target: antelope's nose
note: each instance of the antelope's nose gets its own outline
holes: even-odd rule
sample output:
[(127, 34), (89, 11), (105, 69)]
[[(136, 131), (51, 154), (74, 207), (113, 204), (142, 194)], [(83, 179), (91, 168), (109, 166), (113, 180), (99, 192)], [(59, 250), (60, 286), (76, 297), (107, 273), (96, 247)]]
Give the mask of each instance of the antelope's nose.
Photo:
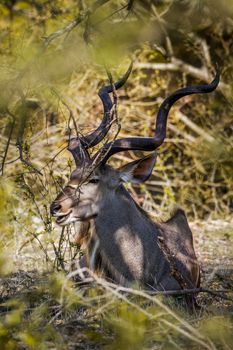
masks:
[(53, 202), (50, 207), (50, 211), (51, 215), (55, 215), (61, 208), (61, 205), (59, 203), (55, 202)]

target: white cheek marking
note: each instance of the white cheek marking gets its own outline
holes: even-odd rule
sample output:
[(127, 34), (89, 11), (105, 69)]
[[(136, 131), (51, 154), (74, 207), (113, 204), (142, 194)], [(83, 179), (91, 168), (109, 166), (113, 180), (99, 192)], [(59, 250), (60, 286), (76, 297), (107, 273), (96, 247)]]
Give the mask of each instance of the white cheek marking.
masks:
[(79, 219), (75, 217), (69, 216), (65, 221), (57, 225), (62, 226), (63, 226), (73, 223), (71, 222), (81, 221)]
[(89, 265), (91, 266), (89, 266), (91, 271), (94, 271), (94, 267), (96, 255), (97, 250), (99, 247), (99, 241), (100, 240), (96, 239), (94, 247), (90, 257), (90, 261)]
[(77, 189), (79, 186), (80, 185), (76, 185), (70, 184), (67, 186), (73, 189)]
[(53, 216), (56, 217), (64, 216), (69, 214), (69, 212), (70, 214), (72, 210), (68, 210), (64, 213), (65, 212), (60, 213), (60, 212), (54, 214)]

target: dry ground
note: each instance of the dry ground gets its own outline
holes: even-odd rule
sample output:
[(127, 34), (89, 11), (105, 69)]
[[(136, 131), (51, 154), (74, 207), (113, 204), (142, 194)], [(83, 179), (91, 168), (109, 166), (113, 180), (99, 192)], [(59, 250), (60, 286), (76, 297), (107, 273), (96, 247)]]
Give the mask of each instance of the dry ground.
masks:
[[(233, 221), (230, 220), (226, 221), (221, 219), (217, 220), (213, 220), (198, 222), (192, 222), (190, 225), (193, 232), (195, 248), (201, 266), (202, 276), (202, 286), (205, 287), (229, 288), (233, 289)], [(41, 273), (41, 270), (39, 273), (35, 270), (30, 262), (26, 262), (22, 269), (15, 259), (15, 264), (16, 268), (14, 274), (1, 279), (0, 294), (1, 298), (13, 296), (17, 294), (26, 286), (31, 285), (30, 281), (33, 282), (37, 275)], [(23, 251), (18, 257), (20, 263), (24, 257)], [(25, 270), (25, 266), (31, 266), (31, 268)]]
[[(51, 324), (54, 326), (62, 340), (60, 340), (62, 349), (102, 349), (105, 345), (107, 349), (114, 349), (118, 346), (123, 346), (122, 349), (135, 349), (131, 339), (129, 344), (129, 338), (122, 340), (118, 330), (105, 325), (105, 317), (99, 313), (99, 309), (92, 309), (79, 303), (78, 307), (69, 311), (63, 310), (52, 293), (48, 293), (49, 273), (42, 274), (35, 270), (25, 271), (19, 269), (13, 274), (1, 279), (0, 292), (1, 303), (0, 308), (0, 318), (10, 310), (4, 304), (12, 298), (18, 298), (21, 300), (27, 300), (26, 318), (30, 314), (35, 307), (40, 307), (46, 302), (49, 306), (49, 312), (46, 316), (46, 325)], [(229, 221), (217, 220), (218, 221), (194, 222), (191, 225), (194, 233), (195, 245), (198, 257), (202, 267), (202, 286), (216, 290), (223, 289), (233, 290), (233, 222)], [(217, 317), (232, 317), (233, 309), (233, 304), (232, 300), (227, 300), (211, 295), (201, 293), (198, 297), (198, 302), (205, 314)], [(100, 309), (105, 308), (110, 301), (108, 296), (104, 302), (104, 307), (100, 302), (96, 302), (96, 294), (91, 291), (90, 293), (86, 290), (87, 295), (94, 295), (95, 303), (99, 304)], [(152, 341), (150, 349), (167, 349), (166, 346), (157, 344)], [(135, 304), (139, 302), (141, 308), (147, 310), (148, 304), (143, 303), (128, 296)], [(198, 313), (194, 319), (197, 324), (201, 321), (203, 313)], [(188, 345), (181, 339), (179, 341), (179, 336), (173, 340), (181, 343), (183, 348)], [(48, 342), (46, 346), (53, 349), (59, 346)], [(226, 349), (221, 345), (212, 348), (210, 344), (209, 349)], [(204, 346), (199, 345), (194, 349), (202, 349)], [(194, 320), (188, 316), (189, 321), (193, 324)], [(113, 312), (110, 306), (108, 312)], [(136, 333), (138, 325), (135, 325)], [(70, 298), (74, 297), (71, 292)], [(233, 294), (228, 294), (229, 298)], [(135, 322), (133, 319), (129, 322)], [(114, 343), (117, 338), (118, 342)], [(119, 336), (121, 340), (119, 344)], [(124, 348), (124, 341), (126, 344)]]

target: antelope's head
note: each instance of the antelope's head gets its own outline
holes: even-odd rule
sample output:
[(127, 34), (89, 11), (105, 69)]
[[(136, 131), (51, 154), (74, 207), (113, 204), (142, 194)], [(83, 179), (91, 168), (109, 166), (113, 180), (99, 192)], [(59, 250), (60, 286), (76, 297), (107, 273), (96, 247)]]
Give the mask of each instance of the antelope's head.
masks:
[[(97, 129), (89, 134), (75, 138), (70, 139), (68, 149), (72, 154), (76, 164), (76, 168), (72, 173), (69, 181), (51, 205), (51, 214), (57, 218), (56, 222), (60, 225), (66, 225), (76, 221), (84, 221), (89, 220), (97, 216), (100, 211), (103, 200), (108, 197), (110, 207), (113, 203), (117, 190), (122, 183), (126, 181), (135, 182), (139, 183), (147, 180), (151, 174), (156, 160), (155, 150), (163, 143), (166, 136), (166, 127), (168, 114), (173, 104), (179, 99), (184, 96), (197, 93), (207, 93), (215, 90), (219, 82), (219, 73), (217, 72), (215, 78), (210, 84), (204, 85), (186, 87), (178, 90), (164, 100), (159, 109), (157, 114), (155, 134), (154, 137), (132, 137), (121, 139), (117, 139), (104, 145), (94, 156), (90, 157), (88, 150), (96, 145), (104, 139), (115, 119), (115, 112), (114, 105), (109, 95), (111, 93), (123, 86), (130, 74), (132, 66), (131, 64), (128, 70), (121, 80), (113, 84), (103, 87), (99, 92), (99, 96), (102, 102), (104, 111), (103, 119)], [(116, 153), (130, 150), (136, 150), (152, 152), (149, 156), (137, 160), (125, 165), (119, 169), (115, 169), (107, 164), (108, 159)]]

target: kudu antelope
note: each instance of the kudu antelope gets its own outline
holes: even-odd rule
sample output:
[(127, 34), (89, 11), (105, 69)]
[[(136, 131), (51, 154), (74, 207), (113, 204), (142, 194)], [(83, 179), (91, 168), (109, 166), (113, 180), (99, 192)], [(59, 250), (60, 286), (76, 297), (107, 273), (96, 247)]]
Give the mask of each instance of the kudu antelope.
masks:
[[(166, 128), (168, 113), (175, 102), (186, 95), (211, 92), (216, 89), (219, 82), (219, 72), (210, 84), (181, 88), (165, 99), (158, 110), (155, 133), (154, 137), (129, 137), (121, 139), (116, 139), (106, 144), (91, 157), (88, 150), (102, 141), (107, 134), (114, 120), (114, 105), (109, 94), (123, 86), (131, 73), (131, 65), (123, 78), (114, 84), (102, 88), (99, 92), (99, 96), (102, 102), (104, 111), (103, 118), (97, 129), (86, 135), (70, 139), (68, 148), (75, 160), (76, 168), (72, 173), (69, 181), (51, 205), (51, 214), (57, 218), (57, 224), (66, 225), (76, 221), (91, 222), (94, 228), (94, 233), (88, 248), (89, 256), (86, 260), (90, 268), (95, 271), (101, 267), (102, 275), (118, 284), (127, 285), (135, 281), (139, 282), (143, 287), (159, 290), (179, 290), (185, 288), (194, 288), (199, 286), (200, 272), (193, 245), (193, 238), (183, 209), (177, 209), (173, 216), (168, 221), (161, 223), (153, 222), (150, 218), (135, 201), (124, 186), (124, 182), (140, 183), (147, 180), (150, 176), (156, 161), (156, 155), (153, 151), (163, 143), (166, 136)], [(117, 169), (107, 164), (108, 159), (116, 153), (130, 150), (136, 150), (153, 152), (147, 156), (129, 163)], [(173, 271), (174, 265), (179, 273), (177, 278)]]

